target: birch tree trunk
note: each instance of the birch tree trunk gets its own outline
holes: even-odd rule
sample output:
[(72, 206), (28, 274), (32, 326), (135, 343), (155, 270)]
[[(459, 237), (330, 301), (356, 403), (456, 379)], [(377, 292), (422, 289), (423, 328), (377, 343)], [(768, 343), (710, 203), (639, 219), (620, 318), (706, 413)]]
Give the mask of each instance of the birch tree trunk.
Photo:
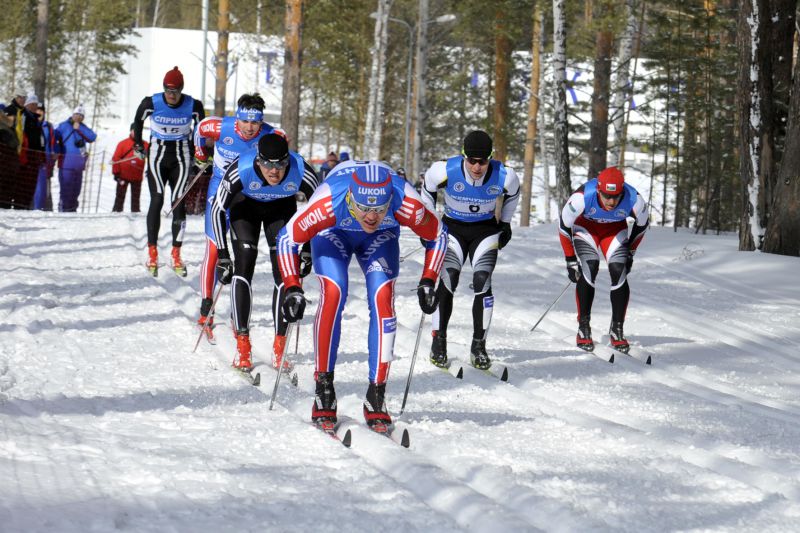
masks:
[(289, 141), (289, 145), (292, 150), (297, 151), (299, 140), (299, 118), (301, 89), (300, 84), (302, 60), (302, 50), (301, 46), (303, 15), (303, 0), (286, 0), (285, 28), (284, 77), (282, 91), (281, 126), (287, 134)]
[(533, 170), (535, 163), (535, 143), (537, 131), (537, 121), (540, 93), (539, 89), (541, 53), (540, 49), (542, 14), (540, 5), (537, 3), (533, 9), (532, 60), (530, 91), (524, 160), (521, 206), (520, 226), (527, 227), (530, 223), (530, 212), (532, 193)]
[(386, 51), (388, 36), (388, 18), (392, 0), (378, 0), (377, 13), (374, 35), (374, 43), (371, 52), (372, 58), (370, 74), (369, 93), (365, 127), (365, 135), (362, 150), (362, 158), (367, 159), (378, 159), (380, 155), (381, 130), (385, 89)]
[(566, 16), (564, 10), (564, 0), (553, 0), (554, 35), (553, 44), (553, 65), (555, 90), (554, 95), (554, 139), (555, 165), (557, 184), (557, 200), (560, 205), (564, 205), (572, 192), (569, 162), (568, 137), (568, 123), (566, 105)]
[(427, 118), (427, 110), (425, 76), (427, 68), (427, 51), (428, 47), (427, 34), (429, 11), (429, 0), (419, 0), (418, 9), (415, 76), (414, 121), (414, 132), (412, 166), (412, 173), (415, 178), (419, 176), (422, 171), (422, 154), (425, 123)]
[(740, 168), (744, 199), (739, 238), (739, 250), (752, 250), (761, 249), (765, 232), (764, 227), (767, 215), (762, 186), (764, 182), (770, 180), (772, 158), (771, 119), (771, 78), (767, 32), (770, 15), (767, 0), (749, 0), (740, 4), (738, 23), (739, 74), (737, 96), (737, 106), (739, 110)]

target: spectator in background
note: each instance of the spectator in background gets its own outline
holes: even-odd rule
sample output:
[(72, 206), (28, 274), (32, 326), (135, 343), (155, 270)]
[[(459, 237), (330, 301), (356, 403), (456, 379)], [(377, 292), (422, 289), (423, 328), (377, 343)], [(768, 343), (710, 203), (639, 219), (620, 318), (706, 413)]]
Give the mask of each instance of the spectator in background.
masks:
[(339, 162), (347, 161), (350, 160), (350, 156), (348, 152), (344, 151), (342, 153), (341, 151), (339, 158)]
[(335, 152), (329, 152), (327, 156), (327, 160), (321, 165), (320, 170), (320, 179), (324, 180), (332, 169), (339, 163)]
[(19, 163), (18, 156), (18, 150), (19, 142), (16, 131), (14, 129), (14, 120), (11, 115), (6, 114), (7, 106), (0, 104), (0, 208), (8, 209), (12, 207), (12, 185), (17, 175)]
[(59, 161), (59, 175), (60, 191), (59, 212), (77, 212), (78, 198), (80, 194), (87, 155), (87, 143), (95, 142), (97, 134), (83, 123), (85, 115), (84, 105), (80, 104), (75, 108), (71, 117), (59, 125), (57, 129), (63, 139), (61, 157)]
[[(140, 197), (145, 165), (145, 160), (136, 156), (134, 152), (134, 123), (130, 127), (130, 133), (127, 138), (119, 142), (112, 157), (112, 172), (116, 185), (116, 195), (112, 212), (122, 212), (129, 183), (131, 188), (130, 204), (132, 213), (140, 213)], [(148, 149), (149, 143), (143, 141), (145, 153)]]
[(38, 210), (52, 211), (51, 182), (54, 168), (62, 149), (62, 144), (60, 135), (50, 122), (45, 119), (45, 106), (40, 103), (37, 109), (37, 115), (39, 119), (39, 123), (43, 133), (44, 145), (44, 159), (40, 165), (37, 179), (36, 188), (33, 201), (33, 209)]

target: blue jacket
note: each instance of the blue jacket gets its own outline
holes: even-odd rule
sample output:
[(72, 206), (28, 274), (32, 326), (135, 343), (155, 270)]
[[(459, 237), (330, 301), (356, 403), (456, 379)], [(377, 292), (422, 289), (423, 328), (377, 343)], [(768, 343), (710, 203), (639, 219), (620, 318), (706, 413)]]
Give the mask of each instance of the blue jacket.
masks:
[(60, 152), (62, 156), (58, 167), (79, 170), (84, 170), (87, 155), (87, 149), (86, 144), (95, 141), (97, 137), (96, 133), (83, 123), (80, 124), (80, 128), (75, 130), (73, 126), (73, 120), (72, 118), (60, 123), (56, 129), (58, 134), (60, 134), (62, 143)]

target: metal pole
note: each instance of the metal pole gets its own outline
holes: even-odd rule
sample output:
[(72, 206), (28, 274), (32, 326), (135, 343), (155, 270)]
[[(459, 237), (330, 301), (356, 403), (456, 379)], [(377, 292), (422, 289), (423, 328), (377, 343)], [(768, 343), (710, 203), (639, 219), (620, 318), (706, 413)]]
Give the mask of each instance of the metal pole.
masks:
[(100, 174), (97, 191), (95, 213), (99, 212), (100, 195), (103, 179), (103, 173), (105, 166), (105, 154), (106, 150), (104, 149), (101, 156), (100, 161)]
[(569, 281), (564, 288), (560, 293), (556, 299), (551, 303), (539, 319), (530, 330), (532, 333), (540, 323), (545, 317), (553, 306), (557, 303), (573, 282)]
[(406, 403), (414, 368), (420, 342), (421, 334), (426, 315), (422, 311), (420, 322), (418, 328), (414, 351), (412, 357), (409, 373), (401, 407), (398, 416), (403, 414)]
[(201, 22), (203, 41), (202, 64), (201, 89), (200, 101), (205, 109), (206, 87), (207, 53), (208, 43), (207, 41), (208, 27), (209, 0), (202, 0)]
[[(277, 374), (269, 406), (269, 410), (272, 410), (276, 398), (277, 392), (281, 377), (283, 373), (283, 367), (285, 363), (288, 359), (286, 350), (284, 350), (284, 354), (281, 360), (281, 365), (276, 371)], [(287, 339), (290, 338), (292, 331), (295, 326), (294, 322), (288, 324)]]

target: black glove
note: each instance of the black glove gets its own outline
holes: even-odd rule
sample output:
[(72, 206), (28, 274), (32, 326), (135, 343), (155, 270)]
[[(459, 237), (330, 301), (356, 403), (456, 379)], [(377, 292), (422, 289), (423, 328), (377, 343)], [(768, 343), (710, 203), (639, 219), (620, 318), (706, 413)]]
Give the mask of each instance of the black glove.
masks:
[(632, 269), (634, 252), (635, 251), (631, 250), (626, 261), (626, 274), (629, 274)]
[(299, 255), (300, 261), (300, 277), (303, 278), (310, 274), (312, 270), (312, 257), (310, 247), (310, 242), (306, 242), (303, 246), (300, 251)]
[(121, 180), (121, 176), (118, 174), (114, 174), (113, 177), (113, 178), (118, 184)]
[(145, 152), (144, 145), (140, 144), (134, 144), (133, 151), (134, 149), (134, 154), (137, 158), (141, 159), (145, 159)]
[(215, 270), (218, 281), (224, 285), (230, 284), (233, 276), (233, 265), (228, 250), (223, 249), (218, 251), (218, 258)]
[(498, 229), (500, 230), (499, 241), (499, 250), (505, 247), (511, 239), (512, 235), (511, 225), (507, 222), (500, 222), (498, 225)]
[(436, 292), (434, 282), (427, 278), (422, 278), (418, 286), (417, 291), (420, 307), (424, 314), (432, 314), (436, 309), (438, 305), (438, 301), (436, 297)]
[(282, 304), (282, 309), (285, 320), (290, 323), (297, 322), (303, 318), (304, 311), (306, 304), (303, 289), (297, 286), (287, 288), (286, 290)]
[(582, 275), (581, 269), (579, 264), (575, 256), (571, 256), (566, 258), (566, 263), (569, 280), (574, 283), (577, 283), (580, 279)]
[(429, 241), (421, 237), (419, 239), (421, 244), (423, 248), (427, 248), (427, 245)]

